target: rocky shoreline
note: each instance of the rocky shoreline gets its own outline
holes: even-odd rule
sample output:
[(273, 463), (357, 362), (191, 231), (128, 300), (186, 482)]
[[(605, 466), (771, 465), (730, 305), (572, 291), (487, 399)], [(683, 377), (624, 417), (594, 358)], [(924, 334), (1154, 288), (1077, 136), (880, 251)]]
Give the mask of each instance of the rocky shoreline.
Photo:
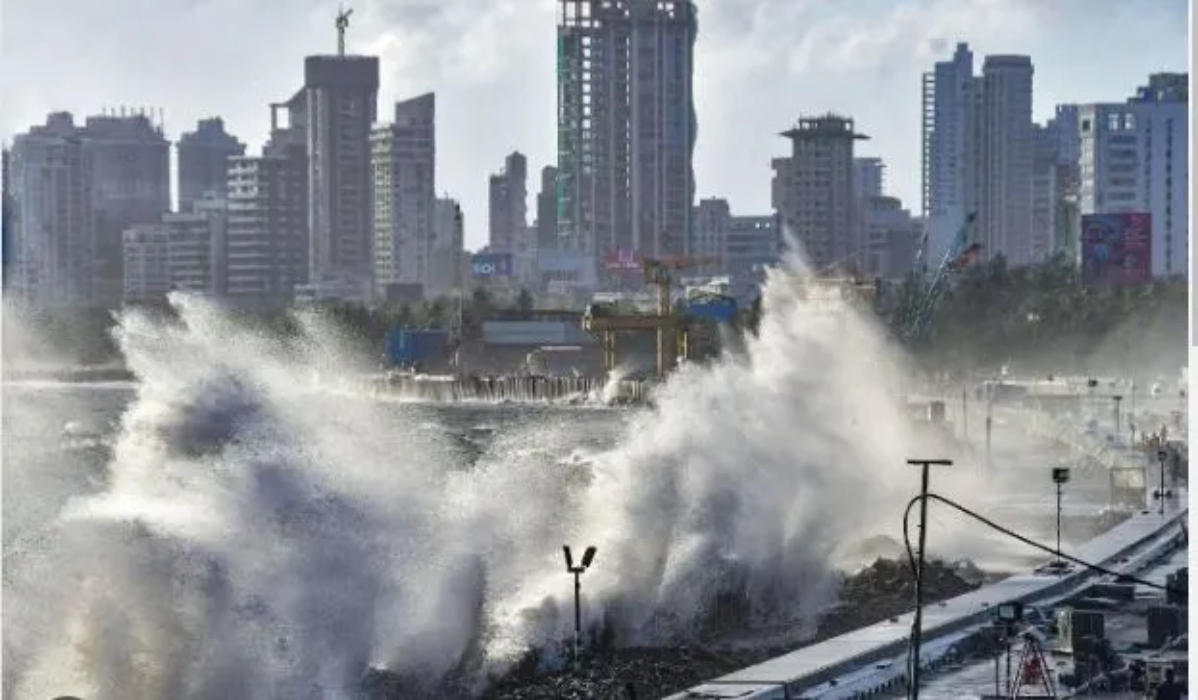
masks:
[[(709, 680), (823, 640), (910, 611), (914, 597), (914, 578), (906, 561), (879, 559), (872, 565), (844, 579), (839, 604), (822, 618), (814, 635), (797, 636), (789, 625), (775, 630), (744, 630), (687, 647), (651, 648), (593, 649), (586, 654), (581, 669), (554, 673), (538, 672), (534, 658), (495, 681), (482, 697), (486, 700), (655, 700)], [(968, 564), (954, 564), (938, 561), (930, 562), (925, 594), (929, 603), (956, 597), (1003, 576), (987, 575)], [(371, 700), (394, 700), (419, 697), (431, 700), (461, 700), (471, 695), (464, 689), (443, 689), (440, 693), (418, 692), (385, 673), (374, 673), (361, 697)]]

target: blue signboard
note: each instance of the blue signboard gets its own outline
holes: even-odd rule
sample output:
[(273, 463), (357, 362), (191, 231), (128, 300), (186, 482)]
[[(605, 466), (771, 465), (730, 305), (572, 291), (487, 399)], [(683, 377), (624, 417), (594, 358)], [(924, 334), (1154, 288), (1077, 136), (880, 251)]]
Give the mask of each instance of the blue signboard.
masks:
[(718, 323), (730, 323), (735, 320), (738, 310), (736, 302), (733, 298), (720, 295), (700, 295), (688, 301), (686, 308), (686, 314), (694, 318), (709, 320)]
[(508, 277), (512, 275), (513, 268), (511, 253), (481, 253), (472, 256), (471, 273), (473, 277)]

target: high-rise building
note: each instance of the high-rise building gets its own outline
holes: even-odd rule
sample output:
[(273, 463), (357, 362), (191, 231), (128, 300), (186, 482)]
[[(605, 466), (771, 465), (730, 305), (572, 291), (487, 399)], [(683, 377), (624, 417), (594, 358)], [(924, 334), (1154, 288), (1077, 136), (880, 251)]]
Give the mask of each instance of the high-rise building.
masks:
[(11, 245), (15, 232), (14, 203), (11, 190), (10, 161), (10, 150), (7, 147), (0, 149), (0, 284), (7, 290), (9, 283), (9, 268), (12, 250)]
[(161, 128), (144, 113), (89, 116), (81, 133), (89, 154), (92, 182), (93, 212), (95, 217), (93, 250), (94, 260), (93, 300), (100, 306), (115, 307), (123, 297), (124, 230), (139, 224), (154, 224), (160, 222), (162, 215), (170, 210), (170, 145)]
[(536, 198), (536, 209), (537, 247), (538, 251), (547, 251), (559, 249), (557, 206), (557, 168), (553, 166), (546, 166), (541, 172), (540, 189)]
[(524, 238), (524, 231), (527, 227), (527, 158), (519, 152), (513, 152), (505, 158), (505, 163), (501, 172), (490, 176), (489, 185), (489, 249), (494, 252), (516, 254), (519, 241)]
[(897, 198), (872, 194), (860, 198), (859, 212), (862, 243), (865, 251), (862, 257), (864, 270), (868, 276), (891, 280), (901, 279), (913, 270), (919, 242), (922, 236), (923, 223), (916, 221)]
[(180, 212), (190, 212), (193, 208), (192, 203), (211, 192), (218, 199), (224, 199), (227, 191), (228, 157), (245, 155), (245, 144), (225, 131), (223, 119), (217, 117), (198, 120), (196, 130), (182, 134), (176, 146), (178, 162), (178, 208)]
[(861, 271), (863, 266), (859, 256), (863, 251), (857, 221), (857, 202), (854, 179), (854, 146), (856, 141), (869, 138), (855, 130), (853, 120), (835, 114), (801, 119), (796, 126), (782, 134), (792, 142), (792, 156), (774, 161), (773, 205), (783, 225), (800, 244), (813, 268), (820, 271), (838, 268)]
[(959, 43), (951, 60), (936, 63), (932, 71), (923, 75), (922, 126), (922, 214), (927, 222), (925, 256), (924, 263), (931, 267), (938, 265), (948, 249), (956, 232), (978, 205), (977, 179), (979, 175), (978, 110), (980, 83), (973, 75), (973, 54), (967, 44)]
[(7, 273), (12, 275), (10, 290), (23, 302), (38, 307), (63, 307), (86, 306), (92, 303), (94, 215), (90, 153), (85, 147), (83, 135), (68, 112), (48, 115), (46, 123), (14, 138), (7, 165), (5, 180), (14, 215), (5, 225), (16, 223), (11, 242), (13, 259)]
[(781, 233), (777, 215), (769, 216), (733, 216), (729, 218), (724, 238), (724, 247), (720, 257), (724, 265), (724, 272), (730, 280), (730, 293), (744, 306), (760, 295), (767, 269), (777, 264), (780, 258), (782, 244)]
[(1010, 265), (1023, 266), (1043, 261), (1034, 256), (1031, 239), (1032, 221), (1033, 157), (1034, 153), (1032, 109), (1033, 67), (1029, 56), (992, 55), (985, 58), (982, 71), (982, 172), (983, 194), (978, 213), (978, 237), (985, 251), (1004, 254)]
[(1079, 105), (1077, 109), (1079, 142), (1080, 214), (1147, 212), (1152, 216), (1152, 272), (1157, 277), (1186, 276), (1188, 271), (1187, 231), (1188, 199), (1188, 74), (1156, 74), (1126, 102)]
[(940, 62), (923, 79), (923, 211), (927, 224), (924, 263), (937, 266), (970, 213), (978, 214), (973, 239), (982, 244), (984, 256), (1003, 254), (1013, 266), (1037, 262), (1032, 243), (1032, 217), (1034, 141), (1032, 126), (1032, 90), (1034, 69), (1028, 56), (996, 55), (985, 57), (980, 78), (973, 75), (973, 55), (966, 44), (958, 44), (952, 61)]
[(1136, 95), (1129, 100), (1138, 115), (1140, 134), (1139, 148), (1143, 156), (1142, 162), (1144, 210), (1152, 215), (1153, 236), (1152, 240), (1153, 274), (1158, 277), (1188, 277), (1189, 257), (1189, 196), (1190, 192), (1188, 126), (1188, 73), (1163, 73), (1150, 75), (1148, 84), (1137, 89)]
[(124, 303), (143, 303), (163, 300), (172, 289), (168, 259), (171, 231), (165, 224), (136, 224), (122, 233), (124, 277), (122, 283)]
[(714, 274), (725, 271), (726, 267), (724, 258), (726, 239), (732, 217), (730, 205), (726, 199), (718, 198), (706, 198), (699, 201), (692, 216), (692, 239), (689, 248), (691, 256), (703, 258), (717, 258), (720, 262), (715, 265), (705, 265), (694, 272)]
[(379, 62), (377, 57), (344, 55), (306, 57), (304, 89), (292, 101), (305, 109), (308, 201), (309, 269), (308, 282), (315, 297), (352, 298), (363, 300), (369, 296), (372, 277), (372, 182), (370, 134), (377, 117), (377, 93), (379, 85)]
[(220, 295), (223, 282), (221, 266), (225, 229), (225, 205), (211, 194), (208, 199), (195, 200), (191, 212), (164, 214), (161, 223), (136, 225), (123, 232), (124, 262), (123, 298), (126, 303), (138, 303), (161, 301), (173, 290), (213, 297)]
[(396, 103), (393, 123), (377, 126), (371, 135), (371, 157), (373, 178), (375, 295), (379, 298), (388, 298), (387, 290), (393, 285), (423, 285), (427, 283), (431, 249), (435, 235), (435, 209), (436, 195), (435, 94), (429, 93), (413, 99)]
[(281, 155), (264, 155), (260, 157), (239, 156), (231, 158), (228, 181), (228, 218), (225, 248), (226, 294), (232, 303), (241, 308), (265, 311), (285, 308), (296, 298), (297, 288), (304, 285), (307, 273), (304, 266), (307, 241), (305, 237), (307, 216), (302, 195), (305, 171), (295, 161)]
[(697, 35), (697, 10), (692, 0), (559, 0), (558, 49), (558, 230), (566, 245), (601, 259), (620, 249), (653, 256), (683, 254), (690, 237), (690, 220), (694, 199), (692, 156), (697, 131), (692, 88), (694, 42)]
[(446, 197), (435, 200), (435, 234), (431, 252), (426, 291), (427, 296), (434, 298), (464, 293), (462, 262), (464, 255), (464, 222), (462, 210), (459, 203), (451, 198)]

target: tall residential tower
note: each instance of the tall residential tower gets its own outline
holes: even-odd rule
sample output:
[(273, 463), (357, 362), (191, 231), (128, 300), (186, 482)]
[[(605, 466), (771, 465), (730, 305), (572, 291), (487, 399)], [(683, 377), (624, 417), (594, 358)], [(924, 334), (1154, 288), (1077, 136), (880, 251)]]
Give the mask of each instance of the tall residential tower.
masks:
[(436, 156), (435, 123), (436, 111), (435, 94), (427, 94), (395, 104), (394, 123), (377, 126), (370, 138), (373, 176), (375, 294), (380, 298), (387, 298), (391, 285), (412, 284), (427, 285), (431, 254), (435, 236), (436, 208), (435, 168)]
[(229, 167), (229, 158), (245, 155), (245, 144), (225, 131), (223, 119), (218, 117), (200, 120), (195, 131), (184, 133), (177, 142), (178, 174), (178, 211), (183, 212), (192, 212), (194, 202), (205, 198), (206, 193), (211, 193), (218, 199), (225, 199), (227, 192), (227, 175)]
[(303, 102), (306, 109), (308, 185), (309, 282), (316, 297), (368, 298), (372, 277), (372, 183), (370, 137), (377, 114), (377, 95), (379, 84), (379, 59), (373, 56), (332, 55), (306, 57)]
[(692, 87), (694, 45), (697, 33), (697, 10), (692, 0), (559, 0), (558, 56), (558, 227), (564, 245), (600, 258), (621, 249), (648, 255), (684, 254), (690, 234), (694, 186), (692, 155), (697, 131)]

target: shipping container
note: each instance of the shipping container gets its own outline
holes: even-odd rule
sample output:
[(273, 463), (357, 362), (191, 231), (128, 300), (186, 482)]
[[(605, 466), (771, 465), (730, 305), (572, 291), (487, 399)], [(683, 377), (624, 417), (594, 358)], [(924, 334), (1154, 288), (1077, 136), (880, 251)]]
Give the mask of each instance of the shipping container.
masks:
[(449, 344), (449, 332), (445, 330), (438, 330), (403, 328), (394, 328), (388, 333), (386, 341), (386, 355), (390, 363), (395, 366), (408, 366), (418, 363), (424, 363), (444, 358)]

